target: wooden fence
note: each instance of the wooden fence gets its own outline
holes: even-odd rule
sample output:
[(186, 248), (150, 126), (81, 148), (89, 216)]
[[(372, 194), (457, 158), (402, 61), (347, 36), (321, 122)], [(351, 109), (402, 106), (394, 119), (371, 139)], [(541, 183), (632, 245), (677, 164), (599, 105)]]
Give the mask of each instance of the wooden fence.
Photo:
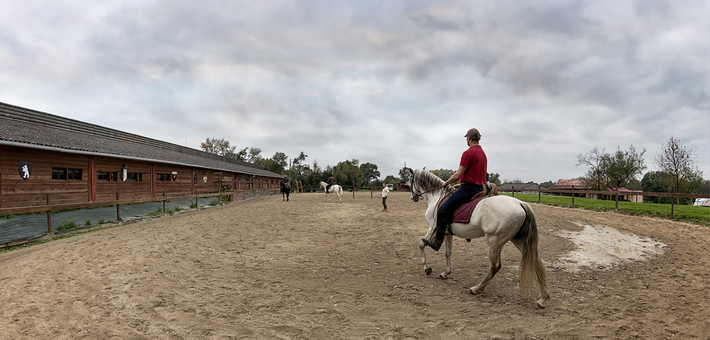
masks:
[(619, 196), (641, 196), (664, 197), (671, 197), (671, 220), (674, 215), (674, 198), (706, 198), (710, 195), (704, 194), (667, 193), (655, 192), (623, 192), (611, 191), (589, 190), (575, 190), (573, 185), (570, 189), (547, 189), (540, 186), (536, 189), (527, 187), (516, 190), (514, 185), (509, 189), (498, 188), (498, 192), (510, 192), (514, 198), (516, 192), (520, 193), (527, 192), (538, 192), (538, 203), (541, 203), (541, 196), (543, 193), (550, 194), (570, 194), (571, 198), (571, 206), (574, 207), (574, 199), (576, 194), (594, 194), (608, 196), (614, 196), (615, 203), (615, 210), (618, 211), (618, 204)]
[[(217, 197), (221, 200), (223, 196), (230, 201), (234, 201), (234, 196), (243, 193), (253, 191), (270, 191), (270, 194), (277, 194), (279, 189), (239, 189), (225, 191), (223, 190), (213, 192), (192, 194), (175, 196), (166, 196), (165, 192), (159, 197), (140, 199), (120, 199), (119, 194), (116, 192), (116, 199), (109, 201), (89, 202), (58, 204), (52, 204), (50, 194), (46, 194), (46, 205), (26, 207), (0, 208), (0, 216), (29, 213), (46, 212), (48, 229), (47, 233), (52, 234), (52, 228), (51, 217), (52, 211), (58, 211), (107, 206), (116, 206), (117, 221), (121, 221), (120, 208), (121, 205), (151, 202), (163, 202), (163, 214), (166, 210), (166, 202), (174, 200), (182, 200), (194, 197), (196, 206), (198, 203), (198, 199), (206, 197)], [(239, 182), (248, 184), (253, 182)], [(260, 183), (255, 181), (252, 183)]]

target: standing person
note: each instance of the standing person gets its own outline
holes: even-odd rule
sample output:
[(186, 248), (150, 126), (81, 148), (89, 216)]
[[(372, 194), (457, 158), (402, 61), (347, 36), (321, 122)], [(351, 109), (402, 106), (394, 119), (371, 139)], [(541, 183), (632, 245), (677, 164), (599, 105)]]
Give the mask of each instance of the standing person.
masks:
[(389, 191), (389, 188), (388, 188), (386, 183), (383, 183), (383, 189), (381, 194), (383, 207), (383, 212), (387, 212), (387, 206), (386, 202)]
[(435, 232), (435, 238), (432, 240), (422, 239), (422, 241), (436, 251), (440, 249), (448, 226), (453, 222), (453, 214), (458, 207), (471, 200), (474, 195), (484, 190), (483, 186), (486, 181), (487, 169), (487, 158), (485, 153), (479, 143), (481, 136), (480, 132), (474, 128), (468, 130), (465, 136), (469, 148), (462, 154), (459, 166), (457, 170), (448, 180), (443, 183), (443, 188), (454, 182), (461, 180), (460, 188), (449, 197), (447, 201), (442, 204), (438, 211)]

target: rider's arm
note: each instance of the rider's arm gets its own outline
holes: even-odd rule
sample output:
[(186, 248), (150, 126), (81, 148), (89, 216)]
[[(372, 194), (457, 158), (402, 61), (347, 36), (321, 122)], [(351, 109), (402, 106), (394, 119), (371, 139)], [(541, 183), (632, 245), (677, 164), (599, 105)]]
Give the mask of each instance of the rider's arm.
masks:
[(452, 183), (456, 182), (462, 178), (467, 168), (463, 166), (459, 166), (457, 170), (442, 186), (444, 187)]

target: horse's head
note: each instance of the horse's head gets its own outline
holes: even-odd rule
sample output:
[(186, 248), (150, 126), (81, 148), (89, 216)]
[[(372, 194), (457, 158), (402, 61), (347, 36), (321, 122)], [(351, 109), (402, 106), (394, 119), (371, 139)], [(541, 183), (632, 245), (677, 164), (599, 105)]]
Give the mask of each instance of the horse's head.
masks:
[(405, 168), (410, 174), (410, 178), (409, 182), (410, 186), (411, 198), (416, 203), (425, 193), (429, 193), (441, 189), (444, 181), (429, 171), (423, 170), (414, 170), (409, 168)]
[(415, 181), (416, 173), (413, 169), (405, 167), (404, 170), (408, 172), (409, 172), (409, 181), (410, 193), (410, 197), (414, 202), (418, 202), (418, 201), (421, 196), (421, 192), (415, 190)]

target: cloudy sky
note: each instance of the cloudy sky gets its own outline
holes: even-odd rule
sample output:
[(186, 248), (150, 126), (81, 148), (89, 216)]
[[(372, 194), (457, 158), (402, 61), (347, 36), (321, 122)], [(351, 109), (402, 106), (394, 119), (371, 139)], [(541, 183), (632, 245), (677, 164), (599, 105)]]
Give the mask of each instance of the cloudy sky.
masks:
[(466, 146), (463, 136), (470, 127), (477, 127), (483, 135), (481, 143), (488, 156), (488, 169), (505, 179), (541, 182), (582, 176), (587, 168), (575, 166), (577, 155), (599, 148), (610, 152), (632, 146), (645, 150), (647, 171), (656, 170), (654, 156), (671, 135), (696, 151), (705, 178), (710, 178), (710, 5), (708, 1), (658, 0), (628, 1), (477, 1), (192, 1), (164, 0), (76, 1), (0, 0), (0, 101), (195, 148), (208, 137), (225, 138), (240, 149), (251, 146), (262, 148), (262, 156), (271, 157), (277, 150), (295, 158), (301, 151), (322, 167), (350, 159), (377, 164), (382, 175), (396, 174), (402, 166), (455, 169)]

